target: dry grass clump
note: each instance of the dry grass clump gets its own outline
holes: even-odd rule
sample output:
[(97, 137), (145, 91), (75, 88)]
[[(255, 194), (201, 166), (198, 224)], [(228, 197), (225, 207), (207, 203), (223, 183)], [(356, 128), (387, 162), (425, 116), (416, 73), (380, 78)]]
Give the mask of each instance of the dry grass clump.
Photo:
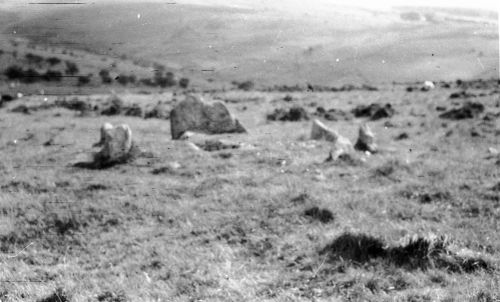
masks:
[(478, 270), (493, 271), (493, 265), (487, 261), (481, 258), (467, 257), (457, 255), (449, 249), (449, 242), (447, 238), (443, 237), (432, 237), (428, 238), (415, 236), (411, 238), (404, 244), (397, 246), (389, 246), (380, 239), (363, 234), (358, 234), (344, 233), (323, 249), (319, 254), (327, 254), (332, 262), (337, 260), (349, 261), (355, 264), (360, 264), (380, 261), (410, 270), (436, 268), (459, 273), (471, 273)]

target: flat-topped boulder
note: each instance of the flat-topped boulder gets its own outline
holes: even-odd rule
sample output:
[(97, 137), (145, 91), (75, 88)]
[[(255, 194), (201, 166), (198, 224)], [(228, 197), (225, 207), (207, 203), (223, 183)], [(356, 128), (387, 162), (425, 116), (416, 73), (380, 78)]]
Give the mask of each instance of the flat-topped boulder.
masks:
[(225, 105), (219, 102), (215, 102), (211, 104), (206, 103), (200, 96), (189, 95), (182, 101), (173, 108), (170, 113), (171, 129), (172, 139), (179, 139), (185, 131), (190, 131), (208, 134), (237, 133), (247, 133), (246, 129), (242, 126), (236, 118), (234, 118)]

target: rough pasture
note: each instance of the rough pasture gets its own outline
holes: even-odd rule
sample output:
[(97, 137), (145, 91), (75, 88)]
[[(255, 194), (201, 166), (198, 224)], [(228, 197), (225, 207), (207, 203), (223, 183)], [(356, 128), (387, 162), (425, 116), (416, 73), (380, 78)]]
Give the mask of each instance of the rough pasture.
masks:
[[(484, 105), (484, 112), (470, 118), (457, 120), (442, 118), (437, 107), (460, 108), (466, 100), (449, 99), (450, 90), (439, 87), (426, 91), (408, 91), (401, 85), (377, 87), (379, 91), (293, 92), (290, 101), (283, 100), (285, 93), (269, 92), (217, 92), (207, 96), (223, 101), (247, 130), (248, 134), (223, 134), (222, 138), (244, 144), (241, 148), (212, 151), (195, 150), (184, 140), (172, 140), (168, 120), (119, 115), (83, 114), (60, 106), (39, 106), (55, 102), (56, 98), (27, 97), (6, 103), (0, 113), (0, 258), (0, 300), (7, 301), (191, 301), (494, 301), (499, 298), (500, 240), (498, 235), (500, 159), (490, 148), (500, 148), (499, 95), (489, 93), (494, 87), (467, 88), (477, 96), (473, 100)], [(376, 137), (377, 153), (370, 155), (355, 151), (356, 160), (326, 160), (332, 147), (331, 142), (310, 140), (312, 121), (268, 121), (266, 115), (278, 108), (301, 106), (312, 116), (318, 106), (349, 112), (359, 105), (391, 103), (394, 116), (372, 120), (368, 117), (322, 121), (329, 127), (354, 142), (361, 124), (367, 123)], [(130, 125), (135, 142), (144, 154), (133, 161), (103, 169), (87, 169), (73, 166), (77, 162), (87, 160), (100, 136), (100, 126), (105, 122)], [(177, 102), (170, 93), (159, 95), (119, 95), (126, 106), (136, 103), (143, 109), (154, 107), (160, 100), (169, 106)], [(39, 107), (28, 114), (9, 111), (20, 105)], [(107, 97), (95, 95), (84, 101), (99, 103)]]

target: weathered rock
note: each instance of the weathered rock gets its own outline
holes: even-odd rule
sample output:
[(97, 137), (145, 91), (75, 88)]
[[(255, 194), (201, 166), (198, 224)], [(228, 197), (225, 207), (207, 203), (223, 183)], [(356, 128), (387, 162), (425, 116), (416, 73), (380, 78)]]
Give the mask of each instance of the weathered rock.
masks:
[(119, 125), (115, 127), (108, 123), (105, 123), (101, 128), (101, 132), (102, 148), (96, 156), (96, 160), (103, 163), (109, 163), (122, 162), (128, 160), (130, 157), (133, 143), (132, 142), (132, 134), (131, 130), (128, 125), (124, 124)]
[(425, 81), (421, 89), (423, 91), (428, 91), (435, 88), (435, 84), (431, 81)]
[(299, 106), (295, 106), (293, 107), (292, 107), (288, 110), (280, 108), (274, 110), (274, 112), (267, 115), (267, 120), (274, 121), (294, 121), (309, 120), (309, 116), (306, 110), (303, 108)]
[(311, 135), (311, 139), (316, 140), (325, 140), (333, 143), (332, 152), (333, 159), (337, 159), (341, 154), (353, 152), (353, 146), (349, 139), (342, 136), (335, 131), (329, 128), (319, 121), (315, 119), (312, 125)]
[(224, 104), (217, 102), (210, 104), (205, 103), (200, 97), (189, 95), (185, 100), (181, 102), (170, 112), (171, 129), (172, 139), (179, 139), (184, 132), (188, 131), (192, 131), (210, 134), (233, 133), (247, 133), (246, 129), (240, 124), (238, 120), (233, 117)]
[(112, 124), (106, 122), (106, 123), (103, 124), (100, 129), (100, 138), (99, 142), (96, 143), (92, 146), (94, 147), (98, 147), (103, 145), (107, 139), (108, 135), (108, 134), (113, 128)]
[(187, 131), (179, 138), (183, 140), (187, 140), (191, 142), (199, 148), (203, 150), (211, 152), (212, 151), (217, 151), (227, 149), (237, 149), (241, 147), (241, 144), (233, 142), (229, 140), (220, 138), (212, 138), (207, 135), (194, 133), (189, 131)]
[(146, 120), (148, 118), (169, 119), (170, 117), (170, 109), (167, 105), (160, 102), (154, 106), (150, 111), (146, 112), (145, 116)]
[(374, 134), (368, 126), (367, 124), (364, 124), (360, 126), (359, 131), (359, 136), (357, 141), (354, 147), (356, 150), (365, 152), (367, 151), (371, 153), (376, 153), (377, 151), (377, 147), (375, 143), (375, 136)]

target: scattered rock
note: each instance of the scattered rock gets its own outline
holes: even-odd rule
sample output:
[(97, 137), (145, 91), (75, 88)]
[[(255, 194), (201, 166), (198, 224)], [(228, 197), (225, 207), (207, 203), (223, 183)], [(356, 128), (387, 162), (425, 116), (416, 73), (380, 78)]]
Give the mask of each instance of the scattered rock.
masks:
[(101, 128), (101, 140), (93, 146), (102, 146), (102, 148), (99, 152), (94, 154), (91, 162), (78, 162), (73, 166), (77, 167), (93, 169), (101, 169), (132, 161), (135, 157), (141, 153), (138, 147), (132, 142), (132, 133), (128, 125), (122, 124), (115, 127), (108, 123), (105, 123)]
[(435, 88), (435, 84), (431, 81), (425, 81), (422, 88), (420, 89), (423, 91), (428, 91)]
[(216, 139), (208, 137), (207, 135), (194, 133), (189, 131), (187, 131), (179, 138), (184, 140), (188, 140), (193, 143), (198, 147), (203, 150), (211, 152), (212, 151), (216, 151), (228, 149), (235, 149), (240, 148), (241, 144), (232, 142), (228, 140), (224, 139)]
[(311, 137), (312, 140), (323, 140), (328, 141), (333, 143), (334, 145), (330, 154), (330, 155), (335, 161), (341, 154), (353, 152), (353, 146), (350, 140), (340, 135), (335, 131), (327, 127), (322, 123), (319, 120), (315, 119), (312, 124)]
[(158, 102), (150, 111), (146, 112), (145, 117), (146, 119), (151, 118), (155, 118), (168, 120), (170, 117), (170, 107), (165, 104), (161, 102)]
[(247, 133), (246, 129), (240, 124), (238, 120), (233, 117), (223, 103), (217, 102), (211, 104), (207, 104), (199, 97), (189, 95), (185, 100), (181, 102), (170, 112), (171, 129), (172, 139), (179, 139), (184, 132), (189, 131), (201, 132), (208, 134), (233, 133)]
[(494, 155), (499, 155), (500, 153), (498, 149), (491, 147), (488, 148), (488, 153)]
[(352, 114), (353, 113), (355, 117), (368, 117), (372, 120), (377, 120), (383, 118), (389, 118), (393, 116), (395, 112), (395, 111), (389, 103), (383, 106), (379, 104), (375, 103), (373, 103), (368, 106), (362, 105), (358, 106), (352, 110)]
[(311, 217), (313, 219), (318, 220), (323, 223), (327, 223), (331, 222), (334, 218), (333, 214), (330, 210), (326, 209), (321, 209), (315, 206), (306, 210), (305, 209), (304, 215), (307, 216)]
[(105, 162), (118, 162), (123, 161), (124, 158), (128, 158), (132, 147), (132, 134), (131, 130), (128, 125), (123, 124), (116, 127), (109, 128), (109, 123), (107, 129), (103, 126), (105, 139), (104, 138), (103, 146), (102, 150), (98, 154), (100, 159)]
[(113, 126), (111, 123), (107, 123), (107, 122), (103, 124), (100, 129), (100, 138), (99, 142), (95, 143), (93, 146), (93, 147), (97, 147), (101, 146), (105, 143), (108, 138), (108, 133), (113, 130)]
[(299, 106), (294, 106), (288, 110), (280, 108), (279, 109), (275, 109), (274, 112), (267, 115), (267, 120), (272, 121), (294, 121), (309, 120), (309, 116), (306, 110), (303, 108)]
[(314, 115), (325, 119), (331, 121), (347, 121), (352, 120), (353, 117), (351, 113), (336, 109), (330, 109), (327, 111), (322, 107), (317, 107), (315, 112)]
[(364, 124), (360, 126), (359, 131), (359, 136), (357, 141), (354, 147), (356, 150), (365, 152), (367, 151), (371, 153), (376, 153), (377, 151), (377, 147), (375, 143), (375, 136), (367, 124)]
[(483, 112), (485, 108), (483, 104), (479, 103), (470, 102), (466, 102), (461, 108), (453, 109), (450, 110), (439, 115), (440, 118), (456, 120), (472, 118), (476, 118), (477, 117)]

